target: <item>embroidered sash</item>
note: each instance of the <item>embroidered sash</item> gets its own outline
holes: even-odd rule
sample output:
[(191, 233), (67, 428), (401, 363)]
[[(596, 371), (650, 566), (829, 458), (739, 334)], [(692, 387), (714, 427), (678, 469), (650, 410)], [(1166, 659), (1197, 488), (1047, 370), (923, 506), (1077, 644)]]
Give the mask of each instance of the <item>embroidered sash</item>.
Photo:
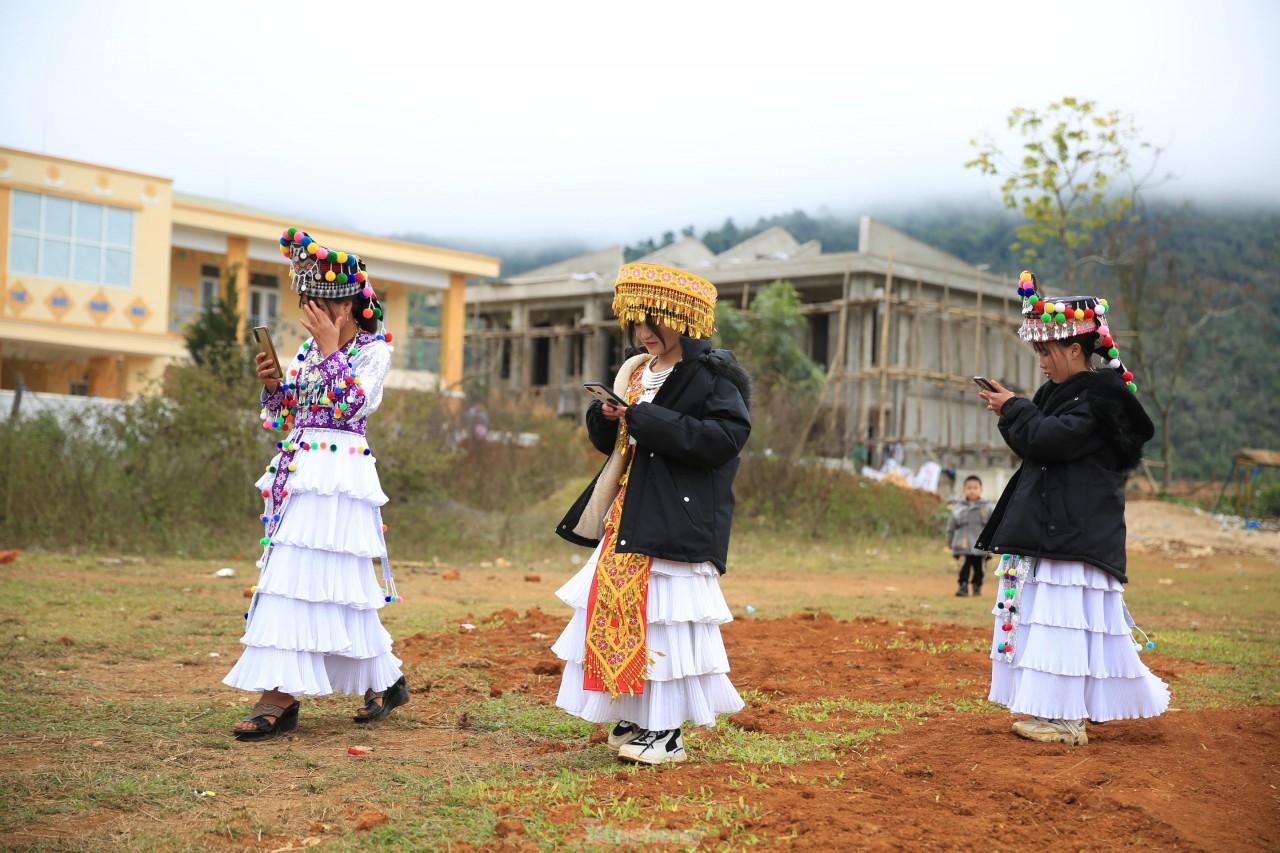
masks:
[[(651, 558), (647, 555), (616, 552), (617, 536), (633, 455), (624, 419), (619, 421), (617, 453), (625, 458), (625, 467), (620, 480), (620, 489), (606, 516), (603, 543), (589, 595), (585, 641), (584, 690), (608, 691), (615, 700), (623, 693), (637, 695), (642, 693), (649, 662), (646, 650), (648, 581)], [(625, 397), (628, 405), (634, 404), (643, 393), (642, 376), (646, 365), (642, 364), (633, 373)]]

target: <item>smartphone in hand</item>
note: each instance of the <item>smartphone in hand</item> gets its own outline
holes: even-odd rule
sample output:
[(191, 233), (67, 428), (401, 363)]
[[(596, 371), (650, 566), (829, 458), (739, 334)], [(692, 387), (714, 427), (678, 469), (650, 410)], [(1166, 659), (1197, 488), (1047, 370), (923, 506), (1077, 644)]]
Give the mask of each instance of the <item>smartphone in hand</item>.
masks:
[(620, 397), (615, 393), (608, 386), (603, 383), (597, 382), (589, 382), (583, 384), (584, 389), (590, 394), (603, 403), (610, 404), (624, 409), (627, 405), (624, 399)]
[(986, 391), (994, 393), (1000, 393), (999, 389), (994, 384), (990, 379), (982, 376), (973, 376), (972, 379), (979, 387)]
[(274, 371), (273, 378), (283, 382), (284, 376), (281, 365), (270, 337), (269, 328), (264, 326), (254, 327), (253, 332), (259, 351), (268, 355), (271, 361)]

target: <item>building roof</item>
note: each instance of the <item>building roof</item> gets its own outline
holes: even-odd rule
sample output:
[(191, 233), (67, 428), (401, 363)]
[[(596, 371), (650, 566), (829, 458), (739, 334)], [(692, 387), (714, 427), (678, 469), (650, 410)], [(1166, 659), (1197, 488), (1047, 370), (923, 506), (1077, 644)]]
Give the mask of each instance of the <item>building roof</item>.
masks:
[(716, 265), (751, 263), (763, 260), (785, 260), (795, 255), (800, 245), (788, 231), (780, 226), (774, 226), (735, 245), (716, 256)]
[(165, 184), (172, 184), (171, 178), (148, 173), (69, 158), (56, 156), (29, 150), (0, 146), (0, 155), (11, 154), (26, 157), (31, 157), (43, 161), (92, 169), (98, 172), (104, 172), (141, 178)]
[(714, 262), (715, 254), (699, 240), (690, 236), (679, 241), (660, 248), (638, 260), (647, 263), (659, 264), (689, 270), (694, 270), (708, 266)]
[(624, 262), (624, 254), (621, 246), (613, 245), (597, 251), (576, 256), (512, 276), (508, 281), (513, 284), (522, 284), (549, 281), (578, 280), (582, 281), (599, 279), (608, 281), (611, 285), (617, 276), (617, 272)]
[[(500, 260), (495, 257), (418, 243), (375, 236), (312, 222), (305, 218), (261, 209), (224, 200), (175, 191), (173, 195), (173, 222), (175, 230), (184, 229), (221, 234), (232, 234), (276, 244), (284, 227), (300, 227), (332, 245), (379, 263), (385, 270), (387, 262), (408, 267), (424, 267), (482, 277), (494, 277), (500, 272)], [(396, 279), (406, 278), (396, 266)]]
[[(895, 276), (933, 280), (944, 278), (961, 289), (983, 287), (982, 273), (977, 267), (866, 215), (860, 220), (859, 247), (855, 252), (823, 253), (820, 241), (814, 240), (801, 244), (784, 228), (776, 226), (746, 239), (715, 256), (702, 242), (690, 237), (659, 249), (639, 260), (689, 269), (720, 285), (839, 276), (848, 272), (885, 274), (891, 261)], [(625, 257), (617, 245), (571, 258), (497, 282), (480, 284), (470, 289), (468, 299), (479, 302), (558, 298), (610, 291)], [(987, 287), (995, 276), (987, 275)]]
[(1280, 467), (1280, 451), (1264, 449), (1241, 449), (1233, 456), (1233, 461), (1238, 464), (1248, 464), (1269, 467)]

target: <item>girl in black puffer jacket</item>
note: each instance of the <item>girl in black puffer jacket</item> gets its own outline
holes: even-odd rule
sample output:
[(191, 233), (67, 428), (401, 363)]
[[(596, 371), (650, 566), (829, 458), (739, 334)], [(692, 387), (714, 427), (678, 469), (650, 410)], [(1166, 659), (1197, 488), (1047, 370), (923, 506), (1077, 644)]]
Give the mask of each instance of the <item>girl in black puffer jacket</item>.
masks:
[(614, 310), (621, 324), (644, 349), (626, 360), (614, 381), (614, 403), (593, 402), (585, 419), (592, 444), (608, 457), (598, 475), (558, 525), (558, 535), (595, 550), (583, 569), (556, 593), (575, 613), (552, 650), (566, 662), (557, 702), (565, 711), (592, 722), (613, 724), (608, 742), (622, 760), (650, 764), (686, 761), (681, 729), (686, 723), (713, 727), (719, 714), (738, 712), (744, 704), (728, 678), (729, 666), (719, 627), (732, 618), (718, 584), (725, 569), (734, 505), (733, 483), (740, 453), (750, 433), (749, 378), (729, 352), (710, 347), (716, 290), (709, 282), (681, 270), (641, 263), (624, 265), (615, 288)]
[[(1127, 473), (1141, 461), (1142, 447), (1155, 429), (1136, 397), (1131, 374), (1124, 368), (1106, 322), (1107, 302), (1090, 296), (1046, 300), (1037, 293), (1035, 277), (1024, 271), (1019, 286), (1025, 318), (1019, 336), (1033, 344), (1047, 380), (1030, 401), (1000, 387), (978, 394), (1000, 418), (999, 431), (1023, 463), (1006, 487), (976, 547), (1003, 555), (996, 573), (1000, 580), (995, 616), (991, 700), (1034, 717), (1014, 723), (1013, 732), (1034, 741), (1087, 744), (1086, 722), (1157, 716), (1169, 707), (1169, 689), (1140, 662), (1132, 635), (1134, 625), (1122, 598), (1126, 576), (1124, 494)], [(1092, 369), (1095, 353), (1108, 362), (1102, 370)]]

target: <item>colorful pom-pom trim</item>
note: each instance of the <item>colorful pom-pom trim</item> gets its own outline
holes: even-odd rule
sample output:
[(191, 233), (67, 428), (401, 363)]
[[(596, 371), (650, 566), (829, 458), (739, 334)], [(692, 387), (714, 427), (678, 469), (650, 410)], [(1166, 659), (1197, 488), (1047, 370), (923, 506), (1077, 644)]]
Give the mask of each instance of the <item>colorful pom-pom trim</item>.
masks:
[(1022, 301), (1023, 322), (1018, 333), (1022, 340), (1035, 343), (1069, 338), (1097, 331), (1103, 349), (1098, 352), (1107, 358), (1107, 365), (1121, 374), (1130, 391), (1136, 393), (1137, 389), (1133, 381), (1133, 374), (1125, 368), (1120, 358), (1120, 351), (1104, 318), (1110, 309), (1108, 299), (1089, 296), (1079, 296), (1050, 301), (1038, 293), (1039, 286), (1037, 277), (1027, 269), (1018, 276), (1017, 292)]

